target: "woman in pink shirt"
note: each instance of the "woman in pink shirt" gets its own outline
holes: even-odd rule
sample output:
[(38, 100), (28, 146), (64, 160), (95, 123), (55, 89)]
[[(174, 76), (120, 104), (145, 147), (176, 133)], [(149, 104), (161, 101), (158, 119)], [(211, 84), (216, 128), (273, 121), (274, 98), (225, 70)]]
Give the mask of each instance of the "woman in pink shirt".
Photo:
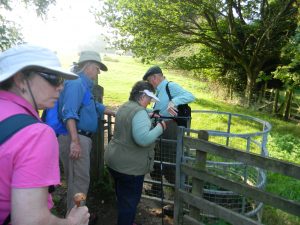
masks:
[[(4, 124), (11, 117), (18, 114), (25, 114), (35, 118), (36, 122), (22, 128), (12, 135), (0, 145), (0, 224), (11, 224), (15, 225), (20, 224), (24, 225), (51, 224), (55, 225), (62, 224), (88, 224), (89, 216), (87, 207), (79, 207), (75, 206), (71, 211), (66, 219), (61, 219), (51, 214), (50, 210), (53, 205), (52, 199), (48, 191), (49, 187), (60, 184), (58, 143), (54, 131), (39, 120), (38, 110), (52, 107), (59, 96), (59, 94), (63, 87), (63, 79), (76, 79), (77, 75), (62, 69), (59, 61), (56, 55), (48, 49), (30, 45), (20, 45), (0, 53), (0, 126)], [(6, 134), (10, 127), (6, 126), (0, 130), (0, 140)], [(13, 122), (16, 126), (20, 124)]]

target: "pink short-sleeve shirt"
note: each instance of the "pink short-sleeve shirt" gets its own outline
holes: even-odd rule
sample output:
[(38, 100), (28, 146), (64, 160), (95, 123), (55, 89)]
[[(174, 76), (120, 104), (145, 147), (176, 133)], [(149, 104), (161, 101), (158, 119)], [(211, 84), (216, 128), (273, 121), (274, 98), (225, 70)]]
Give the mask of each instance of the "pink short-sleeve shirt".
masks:
[[(48, 126), (42, 123), (35, 123), (22, 129), (0, 146), (0, 224), (2, 224), (4, 220), (11, 211), (11, 188), (28, 188), (47, 187), (51, 185), (57, 185), (60, 183), (59, 164), (59, 151), (57, 139), (53, 130)], [(15, 114), (29, 114), (39, 119), (38, 113), (33, 108), (26, 100), (10, 92), (0, 90), (0, 121), (1, 121)], [(48, 202), (48, 207), (50, 210), (53, 206), (51, 195), (49, 193)]]

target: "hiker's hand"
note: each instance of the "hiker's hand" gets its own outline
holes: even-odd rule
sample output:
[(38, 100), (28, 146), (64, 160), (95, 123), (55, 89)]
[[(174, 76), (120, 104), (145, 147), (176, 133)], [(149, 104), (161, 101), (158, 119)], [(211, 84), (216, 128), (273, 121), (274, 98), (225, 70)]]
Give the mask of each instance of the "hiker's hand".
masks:
[(148, 116), (151, 118), (159, 118), (160, 116), (158, 113), (150, 112), (149, 111)]
[(168, 104), (167, 111), (168, 109), (169, 114), (173, 116), (177, 116), (177, 109), (175, 105), (171, 100)]
[(70, 152), (69, 157), (74, 160), (78, 159), (81, 155), (81, 148), (80, 143), (72, 141), (71, 140), (70, 148)]
[(68, 224), (77, 225), (88, 225), (90, 215), (86, 206), (82, 206), (80, 207), (74, 206), (71, 210), (67, 217), (68, 223)]
[(163, 121), (159, 121), (157, 124), (161, 126), (163, 130), (164, 131), (165, 131), (167, 127), (165, 122)]

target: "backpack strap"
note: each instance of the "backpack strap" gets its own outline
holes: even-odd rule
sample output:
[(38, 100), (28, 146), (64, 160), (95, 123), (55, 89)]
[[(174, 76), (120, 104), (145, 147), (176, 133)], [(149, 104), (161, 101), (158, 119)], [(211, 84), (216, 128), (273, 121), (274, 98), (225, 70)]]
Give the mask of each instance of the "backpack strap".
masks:
[(39, 122), (38, 119), (37, 119), (30, 115), (26, 114), (17, 114), (12, 116), (0, 122), (0, 144), (2, 144), (12, 136), (20, 130), (28, 126), (29, 125)]
[[(20, 130), (28, 126), (29, 125), (39, 122), (36, 118), (27, 114), (18, 114), (11, 116), (0, 122), (0, 145), (2, 144), (12, 136)], [(9, 214), (4, 221), (2, 225), (7, 225), (9, 224), (11, 219), (11, 215)]]
[(11, 214), (9, 214), (6, 218), (2, 224), (3, 225), (8, 225), (10, 222), (11, 218)]
[(170, 93), (169, 84), (171, 81), (169, 81), (166, 86), (166, 91), (168, 95), (169, 100), (171, 101), (172, 99), (172, 97)]

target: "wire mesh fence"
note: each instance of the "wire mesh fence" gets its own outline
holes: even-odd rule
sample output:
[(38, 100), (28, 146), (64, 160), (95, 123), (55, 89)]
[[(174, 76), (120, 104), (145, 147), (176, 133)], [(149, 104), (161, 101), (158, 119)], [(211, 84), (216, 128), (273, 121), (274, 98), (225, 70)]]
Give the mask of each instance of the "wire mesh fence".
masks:
[[(190, 129), (185, 129), (185, 134), (196, 138), (199, 130), (206, 130), (209, 134), (209, 141), (222, 145), (248, 152), (255, 153), (267, 156), (268, 152), (266, 147), (268, 134), (272, 126), (268, 122), (252, 117), (242, 115), (223, 112), (207, 111), (192, 111), (192, 119)], [(156, 215), (162, 217), (166, 216), (173, 217), (174, 191), (176, 164), (176, 141), (173, 134), (171, 139), (163, 137), (157, 140), (155, 150), (155, 156), (154, 171), (146, 175), (144, 184), (143, 197), (156, 202), (157, 206), (161, 208)], [(264, 188), (266, 181), (266, 177), (264, 171), (241, 163), (208, 154), (207, 170), (213, 173), (231, 180), (242, 182), (260, 188)], [(262, 204), (211, 184), (207, 183), (204, 190), (203, 197), (208, 200), (235, 211), (260, 220), (260, 213), (263, 206)], [(182, 162), (194, 163), (196, 149), (190, 149), (185, 146), (181, 150), (183, 154)], [(201, 214), (202, 221), (208, 224), (212, 224), (219, 219), (209, 215)], [(185, 189), (191, 191), (192, 182), (192, 178), (186, 175), (184, 185)], [(161, 220), (161, 224), (172, 224), (172, 222), (165, 222)], [(190, 210), (187, 205), (185, 210)], [(173, 133), (177, 127), (173, 127)], [(153, 221), (153, 218), (148, 219)]]

